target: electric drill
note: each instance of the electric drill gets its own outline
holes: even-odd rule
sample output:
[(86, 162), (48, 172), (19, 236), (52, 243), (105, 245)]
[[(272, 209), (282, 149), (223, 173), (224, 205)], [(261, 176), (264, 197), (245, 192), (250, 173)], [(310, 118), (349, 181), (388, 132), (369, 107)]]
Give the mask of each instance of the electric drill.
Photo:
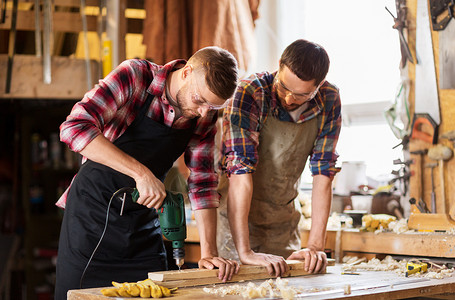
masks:
[[(185, 253), (184, 248), (184, 241), (187, 237), (185, 211), (183, 194), (177, 193), (173, 193), (166, 190), (166, 196), (161, 207), (157, 211), (159, 218), (161, 230), (166, 239), (172, 242), (173, 257), (180, 271), (180, 269), (184, 262), (184, 257)], [(135, 203), (139, 199), (139, 194), (138, 189), (134, 189), (132, 193), (132, 198)]]

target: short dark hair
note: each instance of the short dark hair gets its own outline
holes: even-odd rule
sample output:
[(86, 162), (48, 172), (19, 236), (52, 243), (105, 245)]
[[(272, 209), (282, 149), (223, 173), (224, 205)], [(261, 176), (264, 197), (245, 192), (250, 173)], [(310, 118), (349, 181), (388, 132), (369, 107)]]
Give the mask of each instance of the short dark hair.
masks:
[(228, 99), (232, 97), (236, 89), (238, 82), (238, 71), (237, 62), (234, 56), (226, 50), (215, 46), (207, 47), (198, 50), (188, 61), (188, 63), (193, 63), (196, 70), (201, 67), (205, 75), (205, 81), (210, 91), (222, 99)]
[(327, 53), (323, 47), (315, 43), (302, 39), (298, 39), (285, 48), (280, 60), (280, 70), (285, 66), (289, 68), (297, 77), (304, 81), (308, 81), (315, 80), (316, 85), (319, 85), (325, 78), (329, 69), (330, 61)]

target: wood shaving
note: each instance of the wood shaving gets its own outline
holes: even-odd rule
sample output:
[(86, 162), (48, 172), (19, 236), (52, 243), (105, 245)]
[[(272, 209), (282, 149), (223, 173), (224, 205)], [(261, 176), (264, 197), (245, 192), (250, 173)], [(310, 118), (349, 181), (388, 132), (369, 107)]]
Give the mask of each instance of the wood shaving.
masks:
[(407, 219), (400, 219), (402, 220), (394, 221), (390, 222), (388, 227), (395, 233), (400, 234), (409, 231), (409, 229), (407, 223)]
[[(356, 257), (348, 256), (342, 258), (343, 264), (342, 268), (343, 272), (348, 271), (392, 271), (400, 275), (404, 275), (406, 272), (406, 266), (408, 262), (407, 260), (396, 261), (390, 256), (386, 256), (382, 261), (376, 258), (374, 258), (367, 262), (363, 262), (359, 264), (354, 264), (360, 260)], [(453, 269), (448, 269), (445, 267), (436, 267), (436, 265), (432, 265), (428, 272), (424, 273), (416, 273), (408, 276), (411, 277), (422, 277), (436, 279), (442, 279), (447, 277), (451, 277), (455, 270)]]
[(265, 281), (259, 285), (252, 282), (249, 282), (246, 286), (237, 284), (228, 286), (215, 287), (211, 288), (206, 287), (202, 288), (205, 293), (212, 294), (223, 297), (226, 295), (241, 295), (245, 299), (251, 299), (268, 297), (271, 298), (279, 298), (287, 300), (293, 299), (299, 293), (305, 292), (308, 293), (314, 293), (334, 289), (330, 287), (324, 288), (312, 288), (306, 289), (290, 286), (288, 280), (286, 279), (277, 278), (276, 280), (270, 279)]
[(394, 260), (391, 256), (386, 256), (382, 261), (376, 258), (374, 258), (367, 262), (363, 262), (357, 265), (345, 264), (341, 267), (343, 271), (356, 271), (360, 270), (377, 271), (399, 271), (396, 273), (405, 273), (406, 269), (407, 260), (398, 261)]

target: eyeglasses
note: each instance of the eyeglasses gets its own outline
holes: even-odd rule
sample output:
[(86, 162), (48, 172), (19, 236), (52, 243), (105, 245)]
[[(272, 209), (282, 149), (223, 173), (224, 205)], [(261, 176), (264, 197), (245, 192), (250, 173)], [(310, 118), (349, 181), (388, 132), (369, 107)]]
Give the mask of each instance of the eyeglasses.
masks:
[(301, 102), (309, 100), (315, 97), (321, 85), (323, 84), (324, 80), (323, 80), (313, 92), (309, 93), (295, 93), (293, 92), (285, 86), (279, 78), (279, 73), (277, 73), (275, 79), (275, 83), (277, 86), (277, 91), (281, 94), (285, 96), (290, 95), (294, 98), (295, 101)]
[(199, 90), (200, 92), (199, 86), (197, 80), (195, 80), (195, 85), (196, 89), (194, 93), (192, 95), (192, 101), (197, 104), (201, 106), (205, 106), (206, 107), (210, 110), (219, 110), (225, 108), (226, 105), (228, 101), (226, 101), (221, 105), (216, 105), (211, 103), (207, 100), (205, 99), (201, 96)]
[(223, 102), (225, 103), (221, 105), (216, 105), (209, 102), (205, 99), (204, 99), (199, 95), (200, 94), (196, 92), (192, 94), (192, 98), (193, 102), (201, 106), (205, 106), (206, 107), (210, 110), (219, 110), (225, 108), (227, 101)]

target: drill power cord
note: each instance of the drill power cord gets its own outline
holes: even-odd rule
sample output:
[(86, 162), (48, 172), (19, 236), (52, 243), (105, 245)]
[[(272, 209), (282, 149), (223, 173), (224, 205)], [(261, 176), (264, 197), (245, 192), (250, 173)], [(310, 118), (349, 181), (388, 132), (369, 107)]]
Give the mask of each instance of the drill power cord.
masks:
[[(109, 218), (109, 213), (112, 202), (112, 200), (122, 193), (133, 193), (131, 192), (135, 189), (134, 188), (128, 187), (125, 187), (121, 188), (115, 192), (114, 192), (109, 201), (106, 212), (106, 216), (104, 228), (100, 238), (89, 259), (85, 267), (80, 279), (80, 287), (78, 288), (82, 289), (82, 284), (87, 270), (94, 256), (104, 237), (105, 233), (106, 232)], [(122, 200), (125, 201), (125, 199)]]

